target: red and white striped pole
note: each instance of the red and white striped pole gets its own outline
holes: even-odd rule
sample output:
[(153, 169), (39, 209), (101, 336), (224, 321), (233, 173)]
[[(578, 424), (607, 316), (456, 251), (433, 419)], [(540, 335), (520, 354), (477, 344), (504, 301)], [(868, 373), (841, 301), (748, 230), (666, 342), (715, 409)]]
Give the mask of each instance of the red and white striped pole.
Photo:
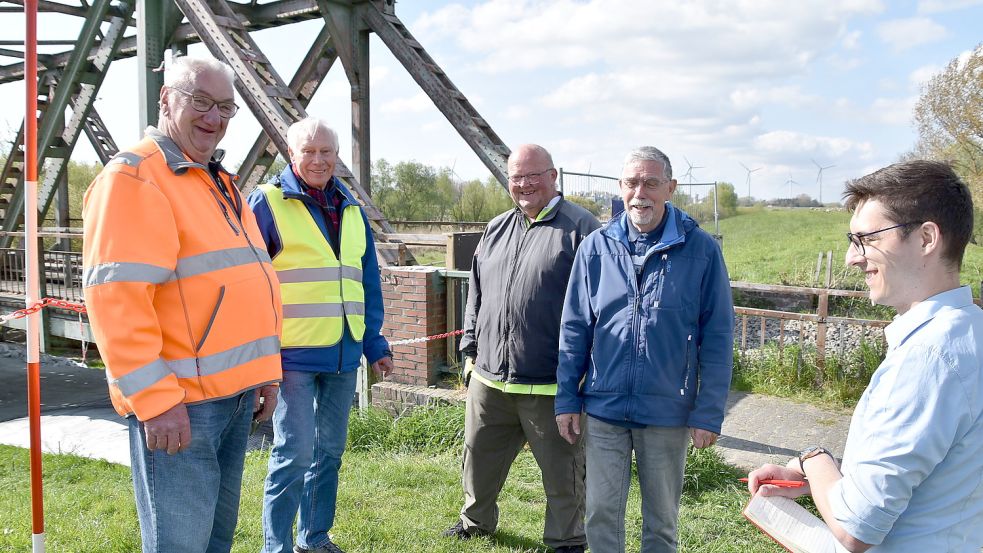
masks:
[[(24, 208), (25, 224), (24, 246), (26, 262), (26, 306), (30, 307), (40, 300), (38, 262), (37, 179), (38, 175), (37, 156), (37, 16), (38, 0), (26, 0), (24, 4), (26, 19), (25, 52), (25, 72), (24, 77), (26, 88), (25, 131), (25, 204)], [(32, 511), (32, 552), (44, 553), (45, 549), (43, 502), (40, 412), (40, 361), (39, 357), (40, 323), (40, 312), (35, 312), (27, 317), (27, 340), (28, 409), (30, 432), (30, 456)]]

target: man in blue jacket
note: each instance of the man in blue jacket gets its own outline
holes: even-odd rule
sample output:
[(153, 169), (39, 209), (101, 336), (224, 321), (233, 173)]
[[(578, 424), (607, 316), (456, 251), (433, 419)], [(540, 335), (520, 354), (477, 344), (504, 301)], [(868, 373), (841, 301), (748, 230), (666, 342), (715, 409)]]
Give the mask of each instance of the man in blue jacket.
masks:
[[(279, 176), (279, 183), (261, 185), (247, 199), (255, 214), (280, 284), (284, 317), (282, 337), (283, 378), (273, 419), (275, 435), (265, 487), (263, 510), (264, 553), (336, 553), (342, 550), (330, 540), (329, 532), (334, 522), (339, 470), (347, 436), (348, 418), (356, 386), (356, 372), (363, 354), (377, 374), (386, 375), (393, 369), (387, 341), (380, 334), (383, 312), (380, 276), (372, 234), (365, 213), (343, 184), (333, 174), (339, 147), (336, 133), (318, 118), (307, 118), (292, 125), (287, 134), (290, 163)], [(293, 545), (293, 523), (298, 514), (297, 545)]]
[(655, 147), (641, 147), (628, 154), (619, 183), (626, 211), (589, 236), (578, 250), (566, 293), (561, 326), (555, 412), (560, 434), (573, 444), (580, 435), (581, 412), (586, 412), (587, 503), (586, 508), (586, 534), (590, 550), (604, 553), (625, 551), (624, 516), (631, 476), (631, 459), (634, 451), (641, 490), (643, 523), (641, 551), (645, 553), (676, 551), (677, 523), (688, 439), (699, 449), (713, 444), (720, 432), (732, 370), (733, 308), (728, 276), (718, 243), (685, 213), (668, 202), (676, 187), (668, 157)]

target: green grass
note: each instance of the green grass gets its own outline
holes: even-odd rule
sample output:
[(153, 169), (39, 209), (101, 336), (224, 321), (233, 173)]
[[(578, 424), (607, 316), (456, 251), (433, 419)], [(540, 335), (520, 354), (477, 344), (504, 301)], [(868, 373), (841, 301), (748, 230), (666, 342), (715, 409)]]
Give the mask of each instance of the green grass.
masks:
[[(833, 254), (833, 288), (864, 289), (858, 270), (844, 266), (847, 241), (844, 234), (849, 230), (850, 213), (845, 210), (819, 209), (785, 209), (741, 208), (738, 215), (720, 221), (724, 254), (731, 279), (761, 283), (807, 286), (813, 286), (818, 253), (831, 250)], [(961, 282), (973, 285), (974, 294), (979, 295), (979, 285), (983, 277), (983, 247), (971, 243), (967, 248), (961, 273)], [(825, 267), (819, 282), (825, 282)]]
[(884, 357), (885, 351), (882, 344), (864, 341), (859, 347), (841, 356), (833, 354), (827, 355), (825, 366), (821, 368), (816, 365), (816, 350), (810, 347), (802, 348), (798, 344), (788, 345), (781, 353), (775, 343), (769, 343), (762, 348), (743, 354), (735, 348), (733, 373), (731, 388), (736, 390), (789, 398), (826, 407), (851, 408), (855, 406), (874, 372)]
[[(548, 552), (541, 542), (545, 502), (539, 470), (530, 452), (523, 450), (516, 461), (500, 498), (501, 522), (495, 536), (463, 542), (442, 538), (439, 533), (456, 521), (461, 504), (459, 411), (448, 409), (449, 415), (431, 411), (401, 426), (378, 412), (353, 418), (352, 437), (358, 437), (359, 451), (347, 451), (342, 469), (337, 522), (332, 532), (337, 542), (348, 551), (463, 552)], [(127, 467), (64, 455), (44, 455), (44, 467), (48, 550), (123, 553), (139, 550), (139, 533)], [(688, 459), (680, 517), (680, 552), (777, 553), (781, 551), (739, 515), (748, 498), (735, 469), (724, 464), (714, 449), (692, 452)], [(30, 551), (30, 511), (27, 450), (0, 445), (0, 517), (0, 551)], [(239, 523), (233, 549), (235, 553), (256, 552), (261, 544), (261, 501), (268, 451), (255, 451), (247, 454)], [(630, 551), (637, 551), (641, 532), (640, 499), (636, 478), (629, 494), (626, 528)], [(437, 446), (430, 442), (426, 451), (411, 450), (425, 428), (440, 436)], [(406, 443), (394, 435), (407, 436)]]

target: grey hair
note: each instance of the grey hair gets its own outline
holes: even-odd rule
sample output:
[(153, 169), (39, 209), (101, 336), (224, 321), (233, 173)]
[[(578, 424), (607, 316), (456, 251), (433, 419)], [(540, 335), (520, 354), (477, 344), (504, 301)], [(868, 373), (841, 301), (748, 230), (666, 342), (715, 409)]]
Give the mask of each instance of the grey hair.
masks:
[(164, 86), (183, 89), (190, 92), (193, 86), (197, 76), (207, 71), (212, 71), (220, 74), (227, 78), (230, 85), (234, 85), (235, 73), (228, 64), (211, 57), (196, 57), (182, 56), (174, 58), (165, 73)]
[(304, 142), (316, 135), (318, 131), (322, 131), (328, 134), (334, 145), (336, 155), (339, 151), (340, 147), (337, 133), (323, 120), (319, 118), (309, 116), (294, 123), (288, 128), (287, 135), (287, 142), (290, 149), (296, 152), (300, 150)]
[(663, 163), (665, 177), (672, 180), (672, 169), (670, 161), (666, 154), (657, 148), (650, 146), (643, 146), (634, 149), (627, 155), (624, 161), (624, 166), (636, 161), (651, 161)]

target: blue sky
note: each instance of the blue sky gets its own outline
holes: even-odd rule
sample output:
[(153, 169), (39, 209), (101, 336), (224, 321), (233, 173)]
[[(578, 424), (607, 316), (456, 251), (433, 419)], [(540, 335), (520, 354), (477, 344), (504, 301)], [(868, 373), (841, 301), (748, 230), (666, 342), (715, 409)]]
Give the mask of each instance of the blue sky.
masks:
[[(922, 84), (953, 58), (972, 50), (983, 40), (983, 0), (928, 0), (914, 1), (842, 0), (789, 2), (768, 0), (667, 2), (646, 0), (493, 0), (454, 2), (398, 1), (396, 13), (508, 145), (537, 141), (552, 152), (557, 165), (571, 171), (618, 175), (624, 155), (636, 145), (655, 145), (670, 155), (676, 177), (685, 183), (686, 159), (703, 168), (692, 171), (696, 180), (734, 182), (740, 195), (746, 195), (746, 173), (740, 164), (761, 169), (753, 174), (750, 193), (757, 198), (788, 197), (790, 174), (793, 194), (819, 195), (815, 162), (836, 166), (824, 171), (823, 200), (838, 200), (843, 182), (893, 162), (915, 144), (912, 110)], [(488, 171), (376, 37), (372, 41), (372, 156), (393, 161), (412, 160), (451, 168), (462, 178), (486, 178)], [(137, 140), (135, 59), (114, 63), (95, 105), (120, 145)], [(259, 32), (254, 38), (287, 81), (321, 26), (315, 21)], [(326, 118), (340, 132), (343, 159), (350, 159), (349, 89), (339, 62), (316, 95), (308, 113)], [(249, 113), (242, 112), (232, 120), (224, 144), (233, 165), (244, 156), (260, 128)], [(22, 114), (8, 107), (22, 105), (23, 85), (0, 84), (0, 132), (18, 127)], [(40, 38), (73, 38), (79, 26), (71, 17), (41, 14)], [(22, 37), (23, 17), (0, 13), (0, 22), (12, 39)], [(76, 159), (96, 159), (84, 138), (76, 152)], [(205, 54), (201, 46), (190, 49), (192, 54)]]

